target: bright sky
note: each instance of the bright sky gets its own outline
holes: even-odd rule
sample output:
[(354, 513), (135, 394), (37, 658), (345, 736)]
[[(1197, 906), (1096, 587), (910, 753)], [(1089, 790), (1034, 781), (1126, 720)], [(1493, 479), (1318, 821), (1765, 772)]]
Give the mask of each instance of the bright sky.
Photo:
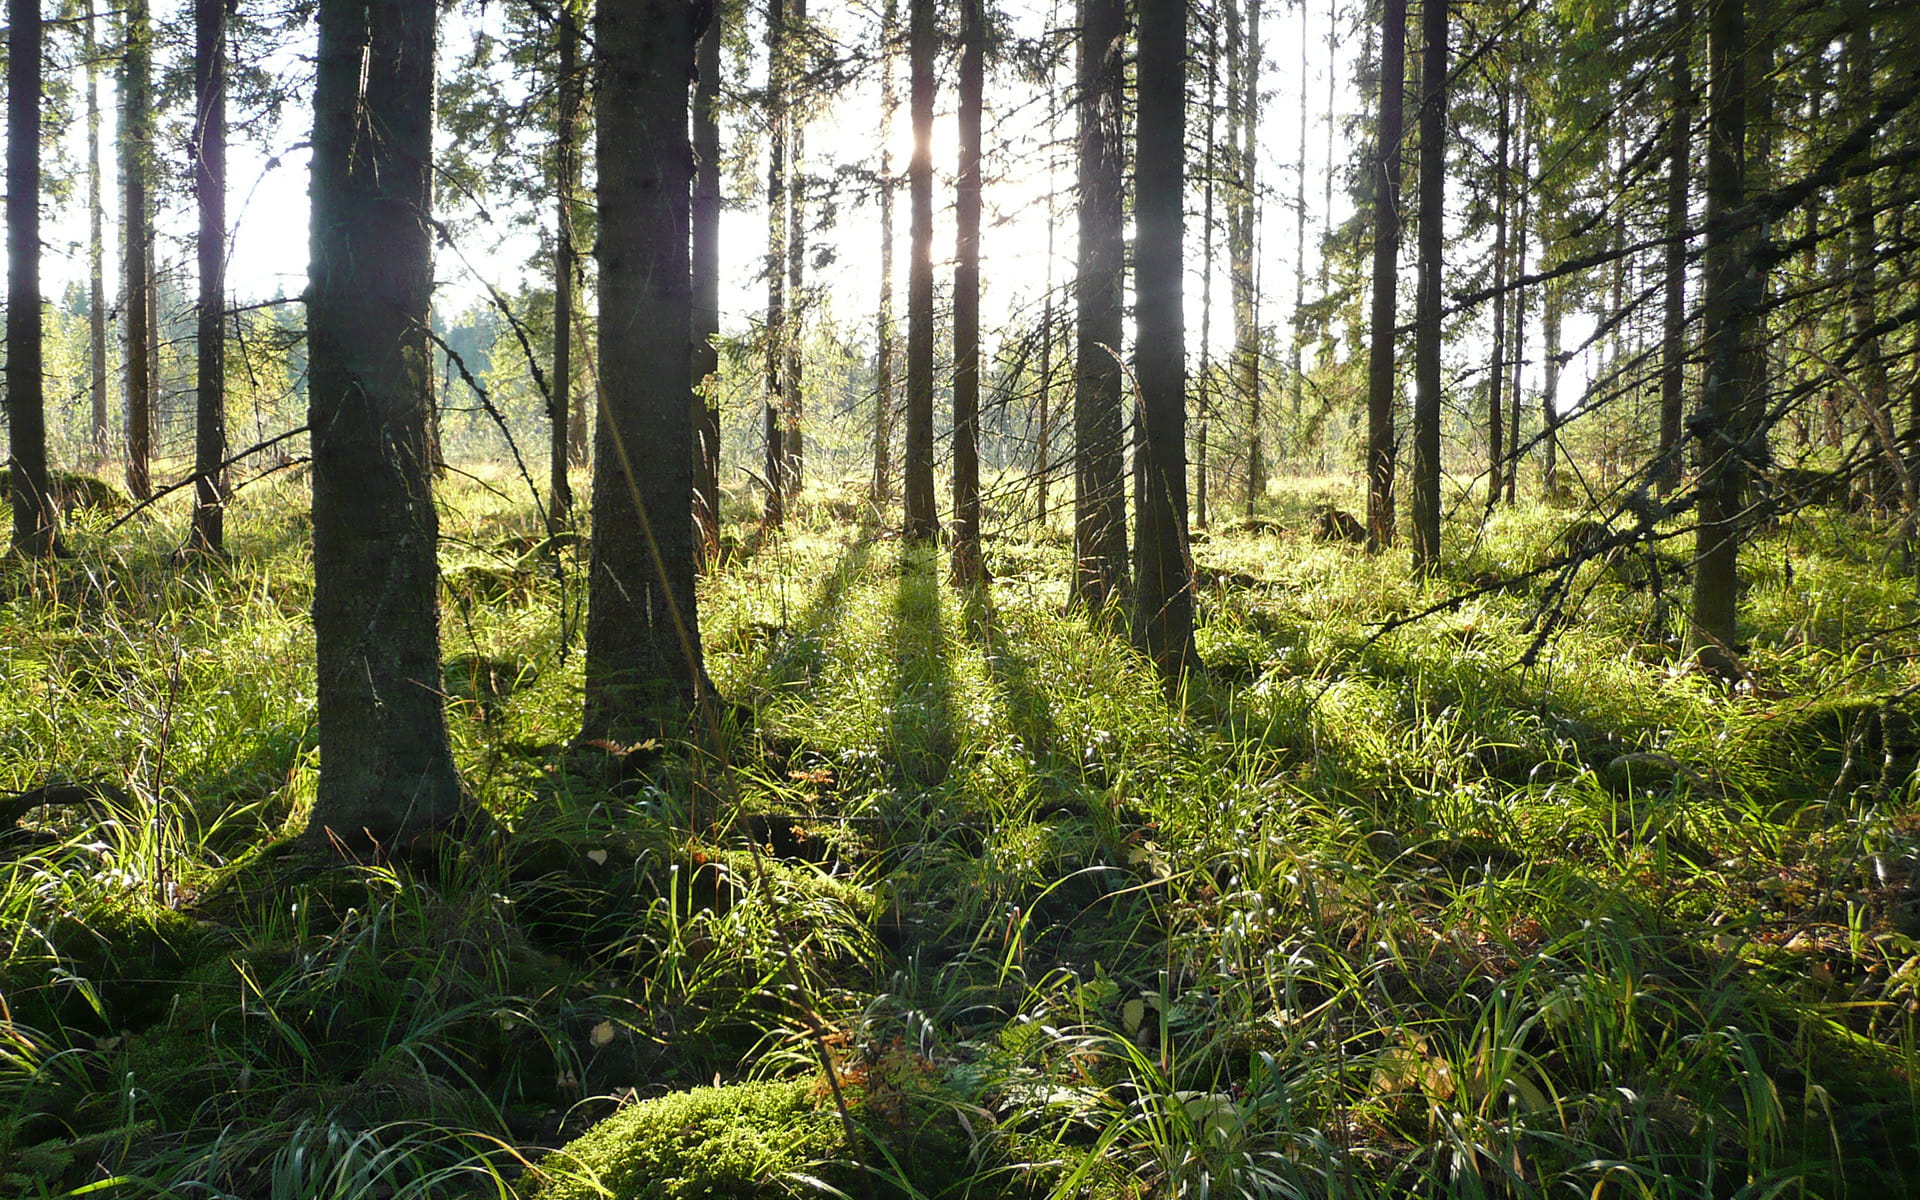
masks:
[[(1330, 50), (1328, 2), (1268, 2), (1262, 29), (1265, 57), (1258, 141), (1263, 202), (1257, 254), (1263, 323), (1290, 326), (1296, 236), (1293, 200), (1301, 151), (1302, 87), (1306, 90), (1305, 182), (1307, 299), (1314, 299), (1320, 235), (1352, 213), (1342, 174), (1355, 155), (1327, 108), (1343, 119), (1363, 106), (1351, 87), (1357, 42), (1348, 12), (1339, 14), (1342, 47)], [(1071, 201), (1073, 116), (1060, 111), (1052, 178), (1041, 146), (1049, 116), (1042, 91), (1003, 72), (989, 81), (987, 193), (982, 270), (987, 326), (1037, 310), (1048, 274), (1048, 194), (1057, 192), (1051, 276), (1057, 285), (1070, 278), (1075, 239)], [(242, 302), (300, 293), (307, 268), (307, 114), (296, 109), (267, 131), (235, 142), (231, 150), (229, 215), (234, 224), (229, 285)], [(810, 244), (832, 262), (817, 278), (829, 294), (828, 307), (843, 323), (867, 323), (879, 288), (878, 206), (842, 198), (835, 227), (815, 233)], [(764, 311), (764, 158), (754, 164), (751, 194), (723, 215), (723, 326), (744, 330)], [(828, 177), (840, 165), (876, 168), (881, 109), (877, 73), (816, 114), (806, 133), (809, 172)], [(443, 284), (435, 300), (443, 312), (456, 312), (478, 301), (486, 283), (512, 290), (534, 246), (530, 234), (498, 234), (503, 222), (465, 235), (458, 255), (442, 252), (437, 272)], [(951, 171), (956, 149), (952, 71), (942, 77), (933, 147), (936, 165), (936, 274), (949, 279), (953, 243)], [(85, 277), (85, 188), (79, 184), (49, 215), (47, 273), (51, 290)], [(176, 186), (161, 213), (161, 260), (184, 272), (191, 264), (193, 219), (188, 194)], [(864, 5), (816, 6), (816, 17), (841, 44), (864, 47), (875, 38), (874, 15)], [(480, 12), (451, 14), (442, 24), (443, 63), (448, 66), (470, 46), (478, 25), (500, 29), (505, 6), (493, 3)], [(1014, 35), (1033, 38), (1062, 18), (1057, 0), (1007, 0), (1002, 9)], [(1194, 219), (1187, 236), (1189, 345), (1198, 354), (1200, 319), (1200, 222)], [(1216, 354), (1231, 343), (1224, 242), (1215, 245), (1213, 341)], [(906, 63), (896, 64), (898, 107), (892, 137), (893, 167), (903, 173), (912, 146), (906, 108)], [(908, 216), (904, 186), (896, 197), (896, 312), (904, 309)], [(102, 77), (103, 141), (111, 170), (115, 88), (111, 71)], [(75, 171), (84, 168), (84, 127), (76, 118), (61, 147)], [(286, 77), (300, 72), (311, 45), (285, 48), (271, 68)], [(765, 82), (764, 54), (757, 29), (745, 87)], [(160, 152), (184, 160), (184, 125), (177, 119)], [(186, 21), (181, 0), (157, 0), (156, 19)], [(109, 280), (119, 197), (108, 189)], [(723, 126), (722, 139), (738, 139), (749, 111)], [(1062, 87), (1073, 72), (1070, 56), (1062, 65)]]

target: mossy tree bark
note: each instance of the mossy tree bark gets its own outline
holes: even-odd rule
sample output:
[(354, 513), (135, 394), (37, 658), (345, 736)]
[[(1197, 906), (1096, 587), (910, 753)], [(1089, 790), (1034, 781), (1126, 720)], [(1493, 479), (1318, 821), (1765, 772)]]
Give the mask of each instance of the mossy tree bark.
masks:
[(427, 325), (432, 284), (431, 190), (436, 0), (324, 0), (320, 7), (313, 144), (311, 261), (308, 297), (315, 601), (320, 779), (307, 841), (322, 848), (333, 842), (354, 853), (400, 844), (452, 824), (471, 811), (451, 757), (443, 702), (438, 624), (437, 526), (428, 425), (433, 395)]
[(601, 4), (596, 11), (600, 291), (599, 354), (604, 397), (597, 432), (585, 666), (584, 737), (635, 741), (684, 726), (705, 687), (695, 595), (691, 354), (690, 195), (694, 163), (688, 136), (688, 81), (694, 66), (694, 41), (707, 6), (685, 0), (638, 0), (630, 4)]
[(6, 208), (9, 264), (6, 371), (13, 551), (31, 557), (48, 557), (55, 551), (56, 513), (49, 485), (45, 441), (40, 244), (42, 29), (40, 0), (8, 0), (8, 124)]
[(1096, 611), (1122, 594), (1128, 572), (1122, 370), (1124, 255), (1124, 163), (1123, 118), (1125, 11), (1123, 0), (1081, 0), (1081, 35), (1078, 70), (1079, 141), (1078, 260), (1075, 286), (1078, 322), (1075, 372), (1076, 495), (1075, 510), (1075, 599)]
[(188, 547), (211, 555), (224, 555), (224, 515), (227, 502), (226, 455), (225, 331), (227, 0), (195, 0), (195, 81), (196, 113), (192, 152), (199, 224), (197, 250), (199, 278), (196, 349), (195, 505)]
[(1134, 599), (1134, 637), (1167, 679), (1179, 679), (1195, 662), (1191, 573), (1187, 541), (1188, 504), (1185, 435), (1185, 368), (1183, 292), (1186, 0), (1140, 0), (1138, 142), (1135, 201), (1137, 333), (1135, 366), (1140, 396), (1142, 440), (1138, 448), (1141, 485), (1136, 495), (1137, 554)]

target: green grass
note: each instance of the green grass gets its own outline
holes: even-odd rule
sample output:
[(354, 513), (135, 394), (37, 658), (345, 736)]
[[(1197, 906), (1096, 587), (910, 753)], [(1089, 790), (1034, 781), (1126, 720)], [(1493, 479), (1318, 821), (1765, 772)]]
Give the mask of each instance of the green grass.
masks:
[[(852, 525), (837, 493), (703, 581), (701, 619), (712, 677), (753, 719), (627, 780), (566, 751), (579, 706), (580, 560), (531, 552), (537, 521), (502, 475), (443, 484), (449, 715), (459, 764), (498, 827), (429, 870), (316, 865), (291, 850), (315, 785), (308, 572), (297, 482), (250, 492), (232, 514), (233, 562), (174, 566), (172, 524), (76, 529), (73, 556), (34, 576), (10, 563), (0, 598), (0, 791), (86, 782), (94, 801), (36, 810), (0, 855), (0, 1190), (35, 1196), (599, 1195), (568, 1162), (619, 1175), (618, 1196), (698, 1190), (686, 1125), (742, 1106), (740, 1143), (706, 1165), (736, 1195), (1827, 1196), (1897, 1193), (1920, 1172), (1920, 915), (1915, 593), (1868, 518), (1810, 511), (1746, 551), (1749, 679), (1732, 689), (1691, 668), (1675, 636), (1685, 579), (1647, 589), (1641, 560), (1557, 568), (1568, 512), (1528, 506), (1447, 531), (1459, 555), (1430, 586), (1410, 583), (1404, 552), (1370, 557), (1308, 537), (1315, 505), (1350, 502), (1339, 479), (1278, 488), (1266, 530), (1217, 528), (1199, 544), (1201, 673), (1170, 698), (1118, 631), (1065, 607), (1068, 552), (1057, 534), (1006, 520), (983, 592), (955, 593), (937, 556)], [(1396, 625), (1452, 596), (1546, 566), (1529, 580)], [(541, 1158), (611, 1116), (567, 1157)]]

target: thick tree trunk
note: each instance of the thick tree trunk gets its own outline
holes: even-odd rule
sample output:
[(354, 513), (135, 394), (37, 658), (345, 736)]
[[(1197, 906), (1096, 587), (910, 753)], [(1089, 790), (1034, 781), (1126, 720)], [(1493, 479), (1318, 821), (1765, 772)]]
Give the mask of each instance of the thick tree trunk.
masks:
[(1374, 230), (1368, 385), (1368, 550), (1376, 552), (1393, 543), (1395, 535), (1394, 484), (1396, 452), (1395, 415), (1395, 326), (1397, 307), (1397, 265), (1401, 228), (1399, 212), (1404, 91), (1406, 0), (1383, 0), (1380, 101), (1372, 194)]
[(227, 0), (195, 0), (195, 58), (196, 122), (193, 161), (199, 220), (198, 241), (199, 295), (196, 344), (197, 348), (195, 466), (195, 506), (189, 547), (213, 555), (224, 555), (224, 513), (227, 500), (226, 474), (225, 329), (226, 41)]
[(90, 2), (83, 23), (83, 53), (86, 61), (89, 246), (89, 344), (91, 371), (91, 439), (95, 458), (103, 470), (111, 455), (109, 427), (109, 370), (107, 348), (108, 313), (104, 280), (103, 175), (100, 147), (100, 119), (98, 50), (94, 9)]
[(893, 303), (894, 197), (896, 189), (891, 156), (893, 125), (897, 98), (894, 85), (895, 40), (897, 36), (897, 0), (887, 0), (883, 10), (881, 36), (882, 72), (879, 186), (880, 222), (880, 293), (877, 308), (875, 426), (872, 495), (876, 505), (888, 501), (892, 495), (891, 427), (894, 403), (894, 372), (895, 336)]
[(768, 55), (768, 144), (767, 205), (769, 225), (765, 272), (767, 282), (764, 431), (765, 441), (764, 478), (766, 493), (763, 522), (769, 529), (782, 526), (790, 489), (786, 434), (787, 426), (785, 389), (787, 381), (785, 345), (789, 333), (786, 301), (787, 261), (787, 98), (786, 0), (769, 0), (767, 37)]
[(683, 0), (634, 0), (629, 4), (600, 4), (594, 27), (601, 68), (596, 98), (600, 279), (599, 353), (605, 397), (598, 428), (586, 645), (583, 736), (629, 742), (680, 729), (707, 690), (695, 601), (696, 550), (691, 512), (693, 456), (689, 231), (693, 166), (688, 137), (688, 79), (694, 65), (696, 4)]
[(1746, 32), (1743, 0), (1708, 0), (1708, 138), (1706, 180), (1706, 228), (1702, 304), (1705, 364), (1700, 403), (1699, 498), (1695, 558), (1691, 640), (1704, 662), (1723, 671), (1734, 670), (1737, 639), (1737, 589), (1738, 513), (1745, 473), (1734, 437), (1745, 399), (1742, 373), (1748, 265), (1741, 258), (1742, 237), (1732, 218), (1744, 201), (1744, 154), (1746, 131)]
[(1417, 576), (1431, 575), (1439, 568), (1441, 515), (1440, 460), (1442, 397), (1441, 351), (1443, 310), (1442, 285), (1444, 226), (1445, 145), (1447, 108), (1448, 0), (1423, 0), (1424, 90), (1420, 119), (1420, 176), (1419, 253), (1416, 324), (1416, 397), (1413, 417), (1414, 453), (1411, 487), (1413, 530), (1413, 568)]
[(9, 261), (6, 371), (13, 551), (31, 557), (47, 557), (54, 553), (57, 523), (49, 484), (45, 442), (41, 293), (40, 288), (40, 104), (42, 73), (42, 20), (39, 0), (8, 0), (8, 128), (6, 209)]
[(1136, 193), (1136, 289), (1138, 336), (1135, 354), (1143, 436), (1138, 447), (1140, 486), (1135, 498), (1138, 535), (1134, 600), (1134, 638), (1168, 680), (1176, 680), (1195, 664), (1193, 597), (1187, 539), (1187, 465), (1185, 461), (1185, 401), (1183, 227), (1184, 208), (1186, 0), (1139, 0), (1138, 107)]
[(910, 541), (926, 541), (939, 534), (933, 479), (933, 381), (932, 172), (931, 143), (935, 89), (933, 67), (936, 33), (932, 0), (909, 0), (910, 107), (914, 146), (908, 169), (911, 210), (908, 315), (906, 431), (903, 464), (904, 485), (904, 536)]
[(548, 525), (550, 535), (566, 530), (572, 518), (573, 497), (568, 474), (573, 416), (572, 356), (574, 329), (576, 255), (574, 209), (580, 178), (579, 137), (582, 116), (583, 84), (578, 58), (582, 10), (577, 0), (563, 0), (557, 12), (557, 99), (554, 184), (555, 188), (556, 226), (554, 273), (555, 299), (553, 366), (549, 404), (550, 427)]
[(699, 42), (692, 118), (695, 177), (691, 211), (691, 260), (693, 307), (691, 315), (691, 369), (695, 392), (691, 414), (694, 424), (694, 509), (701, 562), (708, 562), (718, 553), (720, 528), (718, 366), (720, 259), (719, 247), (721, 198), (718, 108), (722, 57), (721, 7), (714, 4)]
[(1685, 310), (1687, 243), (1684, 235), (1688, 223), (1693, 85), (1691, 76), (1692, 0), (1677, 0), (1671, 41), (1670, 108), (1667, 149), (1668, 167), (1665, 195), (1665, 228), (1669, 241), (1663, 253), (1663, 313), (1660, 386), (1661, 392), (1658, 490), (1665, 496), (1679, 483), (1683, 466), (1680, 448), (1684, 407), (1685, 354)]
[(982, 170), (982, 121), (985, 37), (984, 0), (960, 0), (959, 157), (956, 185), (956, 258), (953, 326), (954, 348), (954, 506), (952, 573), (957, 585), (971, 586), (981, 582), (983, 567), (980, 542), (979, 443), (980, 345), (979, 270)]
[(1123, 231), (1123, 110), (1125, 22), (1123, 0), (1081, 0), (1082, 33), (1078, 67), (1079, 140), (1078, 265), (1076, 281), (1077, 335), (1075, 373), (1076, 491), (1075, 522), (1076, 600), (1095, 611), (1114, 601), (1124, 590), (1127, 573), (1123, 391), (1121, 366), (1124, 254)]
[(152, 418), (151, 235), (147, 175), (151, 155), (152, 113), (150, 78), (151, 31), (146, 0), (128, 0), (124, 15), (124, 67), (119, 135), (122, 158), (122, 209), (124, 293), (123, 304), (127, 414), (127, 486), (135, 501), (147, 499), (151, 489)]
[(443, 703), (438, 626), (437, 515), (432, 495), (427, 420), (432, 392), (426, 331), (432, 283), (431, 185), (436, 0), (324, 0), (320, 7), (313, 146), (311, 265), (308, 295), (316, 643), (320, 778), (307, 841), (357, 854), (372, 845), (392, 849), (422, 833), (446, 827), (470, 810), (450, 753)]

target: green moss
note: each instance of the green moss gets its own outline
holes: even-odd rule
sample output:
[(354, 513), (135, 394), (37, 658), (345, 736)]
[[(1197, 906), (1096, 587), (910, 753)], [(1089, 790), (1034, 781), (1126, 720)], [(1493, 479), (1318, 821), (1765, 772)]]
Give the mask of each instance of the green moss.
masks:
[(544, 1160), (540, 1200), (723, 1200), (789, 1196), (804, 1190), (794, 1177), (798, 1172), (844, 1185), (850, 1173), (846, 1167), (822, 1166), (823, 1160), (849, 1161), (848, 1147), (835, 1112), (814, 1098), (812, 1084), (803, 1080), (694, 1089), (631, 1105)]

